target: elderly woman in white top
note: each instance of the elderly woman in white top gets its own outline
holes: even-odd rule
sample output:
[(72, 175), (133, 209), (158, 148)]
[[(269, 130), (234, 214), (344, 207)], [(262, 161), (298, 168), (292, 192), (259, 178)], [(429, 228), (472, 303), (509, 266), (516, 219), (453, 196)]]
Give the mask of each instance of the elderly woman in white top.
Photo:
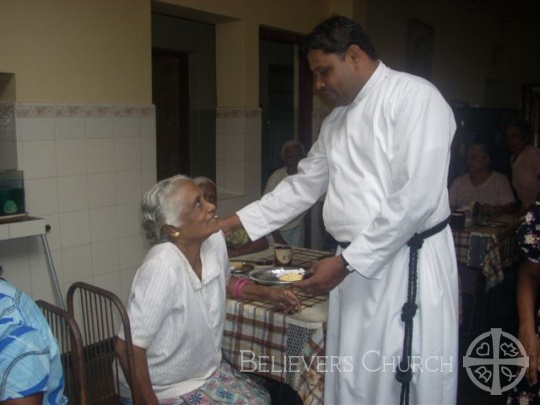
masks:
[[(237, 372), (222, 359), (221, 344), (225, 315), (226, 294), (235, 297), (274, 302), (287, 311), (299, 309), (300, 303), (292, 291), (258, 285), (230, 276), (224, 235), (218, 230), (214, 204), (205, 200), (202, 189), (185, 176), (178, 175), (158, 182), (144, 195), (142, 204), (143, 224), (149, 241), (154, 245), (149, 251), (134, 279), (128, 301), (127, 308), (131, 323), (136, 371), (136, 385), (145, 404), (235, 403), (268, 404), (270, 399), (266, 390)], [(132, 403), (129, 385), (121, 374), (121, 397), (124, 404)], [(117, 350), (122, 365), (126, 364), (123, 335), (121, 330), (117, 340)]]
[(490, 214), (501, 214), (511, 212), (514, 206), (515, 200), (509, 179), (503, 174), (490, 169), (490, 157), (488, 149), (486, 145), (480, 143), (476, 143), (469, 146), (467, 153), (467, 159), (468, 173), (455, 179), (452, 183), (449, 191), (450, 205), (452, 209), (457, 209), (470, 207), (476, 202), (481, 204), (484, 212)]

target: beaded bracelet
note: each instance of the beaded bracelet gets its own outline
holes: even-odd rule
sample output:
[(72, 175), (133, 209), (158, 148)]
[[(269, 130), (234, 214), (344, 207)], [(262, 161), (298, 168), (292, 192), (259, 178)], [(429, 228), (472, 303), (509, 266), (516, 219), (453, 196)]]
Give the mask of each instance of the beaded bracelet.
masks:
[(238, 279), (235, 285), (234, 294), (235, 298), (239, 299), (241, 294), (241, 292), (246, 285), (250, 283), (250, 280), (248, 279)]

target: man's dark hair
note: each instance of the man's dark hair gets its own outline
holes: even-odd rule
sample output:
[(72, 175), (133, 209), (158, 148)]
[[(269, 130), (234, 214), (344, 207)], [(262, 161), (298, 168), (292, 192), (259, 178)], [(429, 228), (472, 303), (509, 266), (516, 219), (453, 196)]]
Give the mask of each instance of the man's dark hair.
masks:
[(315, 27), (311, 33), (300, 40), (300, 51), (302, 55), (306, 56), (309, 50), (316, 49), (320, 50), (326, 53), (332, 53), (340, 55), (344, 54), (350, 45), (356, 45), (361, 49), (373, 60), (378, 60), (377, 53), (367, 34), (361, 26), (353, 20), (342, 16), (334, 16), (323, 21)]

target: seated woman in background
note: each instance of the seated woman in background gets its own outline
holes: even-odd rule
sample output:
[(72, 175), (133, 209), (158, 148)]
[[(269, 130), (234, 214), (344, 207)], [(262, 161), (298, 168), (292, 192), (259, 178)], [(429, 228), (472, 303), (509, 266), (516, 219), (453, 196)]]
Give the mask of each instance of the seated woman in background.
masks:
[[(269, 245), (267, 239), (263, 237), (253, 242), (249, 237), (245, 229), (241, 228), (232, 232), (232, 234), (227, 236), (226, 240), (227, 246), (227, 250), (229, 257), (235, 257), (257, 252), (267, 249)], [(212, 202), (217, 207), (218, 202), (217, 197), (217, 188), (215, 182), (206, 177), (199, 176), (193, 179), (193, 182), (202, 188), (207, 201)]]
[(519, 324), (518, 331), (518, 337), (529, 357), (529, 366), (526, 371), (525, 378), (508, 394), (507, 405), (513, 405), (536, 404), (540, 402), (540, 383), (538, 377), (538, 371), (540, 367), (540, 338), (539, 327), (540, 313), (537, 300), (537, 292), (540, 285), (540, 202), (537, 200), (525, 215), (524, 221), (519, 227), (516, 233), (517, 243), (524, 257), (518, 271), (517, 294), (517, 304)]
[(528, 123), (521, 119), (515, 119), (507, 125), (505, 135), (507, 145), (512, 153), (511, 159), (512, 173), (512, 183), (516, 192), (517, 196), (521, 203), (520, 211), (524, 212), (532, 205), (540, 191), (540, 149), (530, 144), (531, 140), (531, 129)]
[[(127, 309), (131, 324), (136, 374), (135, 384), (145, 404), (223, 403), (270, 404), (270, 397), (266, 390), (235, 370), (222, 359), (221, 346), (226, 308), (226, 296), (272, 302), (288, 313), (300, 308), (300, 302), (290, 290), (259, 285), (230, 276), (224, 235), (217, 225), (214, 204), (205, 199), (201, 188), (185, 176), (178, 175), (156, 183), (144, 196), (142, 204), (143, 228), (152, 247), (135, 275), (128, 300)], [(116, 342), (118, 355), (122, 366), (126, 366), (124, 334), (121, 329)], [(122, 403), (132, 404), (128, 383), (122, 373), (120, 377)]]
[(503, 174), (490, 169), (490, 157), (487, 146), (479, 143), (475, 143), (468, 148), (467, 155), (467, 159), (468, 173), (455, 179), (452, 183), (449, 191), (450, 205), (452, 210), (470, 207), (476, 202), (481, 204), (484, 213), (491, 214), (502, 214), (511, 212), (514, 208), (515, 198), (508, 178)]

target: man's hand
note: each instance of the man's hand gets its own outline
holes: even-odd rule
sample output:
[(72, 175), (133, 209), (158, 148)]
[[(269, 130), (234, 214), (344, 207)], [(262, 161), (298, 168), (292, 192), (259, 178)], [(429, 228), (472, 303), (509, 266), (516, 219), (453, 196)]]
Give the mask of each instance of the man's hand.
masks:
[(235, 214), (231, 215), (227, 217), (217, 219), (217, 223), (220, 230), (223, 231), (226, 236), (230, 235), (233, 231), (237, 229), (242, 227), (242, 224), (239, 217)]
[(315, 295), (329, 292), (331, 290), (341, 283), (350, 273), (344, 266), (340, 256), (336, 256), (331, 258), (327, 258), (317, 262), (312, 266), (309, 272), (313, 275), (308, 278), (294, 283), (291, 286), (299, 288), (307, 292)]

